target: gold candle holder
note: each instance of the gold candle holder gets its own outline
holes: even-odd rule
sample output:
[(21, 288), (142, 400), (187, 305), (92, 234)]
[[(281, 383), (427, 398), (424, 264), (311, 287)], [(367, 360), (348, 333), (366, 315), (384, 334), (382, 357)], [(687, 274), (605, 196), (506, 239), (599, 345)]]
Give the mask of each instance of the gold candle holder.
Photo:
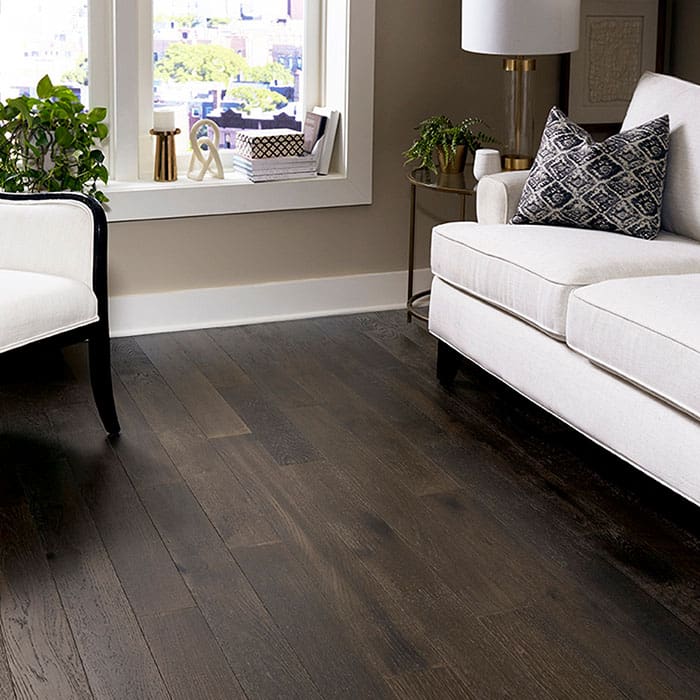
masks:
[(163, 131), (151, 129), (149, 133), (156, 137), (154, 172), (154, 180), (160, 182), (169, 182), (177, 180), (177, 163), (174, 136), (180, 133), (180, 128), (172, 130)]

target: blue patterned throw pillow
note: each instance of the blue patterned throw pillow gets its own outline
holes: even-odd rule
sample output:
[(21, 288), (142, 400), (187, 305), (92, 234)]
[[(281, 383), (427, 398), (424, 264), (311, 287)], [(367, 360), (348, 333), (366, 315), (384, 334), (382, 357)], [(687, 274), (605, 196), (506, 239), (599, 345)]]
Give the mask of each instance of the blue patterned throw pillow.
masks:
[(545, 224), (610, 231), (647, 239), (654, 239), (660, 231), (662, 199), (669, 139), (669, 117), (665, 115), (632, 129), (615, 135), (597, 144), (586, 131), (570, 120), (554, 106), (549, 114), (537, 155), (526, 183), (515, 215), (510, 222), (514, 224)]

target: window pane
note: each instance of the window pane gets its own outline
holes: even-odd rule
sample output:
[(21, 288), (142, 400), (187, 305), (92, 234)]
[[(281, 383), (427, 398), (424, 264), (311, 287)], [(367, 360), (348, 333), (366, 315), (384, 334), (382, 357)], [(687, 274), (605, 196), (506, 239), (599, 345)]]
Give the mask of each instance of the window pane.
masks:
[(89, 103), (87, 62), (88, 50), (88, 0), (0, 0), (0, 99), (26, 94), (35, 94), (36, 83), (47, 73), (55, 84), (61, 83), (71, 85), (85, 105)]
[[(303, 0), (153, 0), (154, 34), (154, 107), (173, 109), (176, 113), (176, 125), (186, 134), (197, 120), (204, 117), (213, 119), (221, 127), (221, 147), (231, 147), (239, 128), (300, 128), (303, 114), (301, 99), (303, 60), (302, 52), (304, 33)], [(180, 138), (180, 147), (189, 146), (187, 140)]]

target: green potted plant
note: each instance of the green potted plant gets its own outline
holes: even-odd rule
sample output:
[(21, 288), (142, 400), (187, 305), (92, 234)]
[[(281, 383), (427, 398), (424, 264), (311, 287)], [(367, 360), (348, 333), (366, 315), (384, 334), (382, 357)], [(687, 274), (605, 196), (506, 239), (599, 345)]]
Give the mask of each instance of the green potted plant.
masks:
[(406, 162), (417, 161), (420, 167), (427, 167), (433, 172), (437, 172), (435, 161), (436, 153), (441, 171), (445, 173), (461, 173), (464, 169), (468, 153), (473, 153), (485, 144), (495, 142), (494, 138), (488, 135), (481, 130), (472, 130), (479, 125), (485, 126), (482, 120), (478, 118), (468, 117), (455, 124), (447, 117), (442, 115), (430, 117), (422, 121), (416, 128), (419, 132), (419, 136), (404, 154)]
[(91, 195), (101, 202), (109, 201), (104, 193), (98, 189), (98, 181), (107, 184), (108, 172), (104, 162), (104, 154), (98, 145), (108, 136), (108, 127), (104, 122), (108, 111), (100, 106), (88, 111), (69, 87), (53, 84), (48, 76), (44, 76), (37, 85), (37, 97), (23, 96), (8, 99), (0, 104), (0, 189), (8, 192), (77, 191)]

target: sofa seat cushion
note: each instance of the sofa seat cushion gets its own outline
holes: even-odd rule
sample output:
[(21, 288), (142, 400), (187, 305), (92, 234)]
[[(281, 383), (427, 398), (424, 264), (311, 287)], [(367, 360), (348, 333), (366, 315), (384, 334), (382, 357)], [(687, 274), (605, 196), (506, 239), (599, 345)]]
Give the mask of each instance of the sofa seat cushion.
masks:
[(81, 282), (63, 277), (39, 273), (0, 269), (0, 352), (4, 352), (62, 332), (86, 325), (97, 320), (97, 300), (92, 290)]
[(671, 234), (662, 234), (653, 241), (582, 229), (533, 225), (481, 225), (470, 222), (452, 222), (433, 228), (431, 256), (432, 272), (450, 284), (509, 312), (561, 340), (565, 338), (568, 298), (574, 289), (609, 279), (667, 274), (700, 273), (700, 243), (688, 238)]
[(700, 420), (700, 273), (690, 275), (660, 276), (607, 281), (577, 290), (571, 295), (567, 323), (567, 344), (574, 350), (599, 365), (637, 385), (695, 418)]

